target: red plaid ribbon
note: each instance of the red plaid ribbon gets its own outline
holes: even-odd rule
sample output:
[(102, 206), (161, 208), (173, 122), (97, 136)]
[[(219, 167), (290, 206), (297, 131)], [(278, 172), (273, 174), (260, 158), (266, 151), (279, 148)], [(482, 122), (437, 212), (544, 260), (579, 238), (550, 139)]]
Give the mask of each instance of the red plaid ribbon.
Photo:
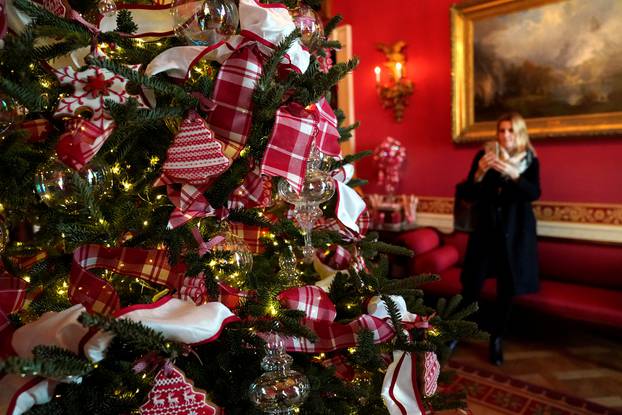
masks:
[(312, 353), (329, 352), (357, 345), (357, 333), (362, 329), (369, 329), (373, 334), (375, 343), (384, 343), (394, 336), (394, 329), (384, 320), (368, 315), (362, 315), (348, 324), (336, 323), (334, 319), (336, 315), (335, 306), (325, 293), (318, 287), (295, 287), (287, 290), (279, 295), (279, 299), (286, 307), (304, 311), (306, 316), (301, 323), (314, 332), (317, 336), (316, 342), (312, 342), (304, 338), (292, 337), (284, 337), (286, 351)]
[(75, 170), (80, 170), (90, 161), (103, 145), (108, 137), (113, 132), (113, 126), (105, 130), (97, 126), (88, 120), (81, 119), (73, 122), (71, 130), (61, 135), (56, 147), (57, 155), (62, 162)]
[(317, 252), (318, 259), (331, 268), (338, 270), (342, 270), (348, 268), (352, 257), (351, 253), (347, 249), (340, 245), (332, 244), (327, 250), (318, 249)]
[(120, 274), (133, 276), (159, 285), (163, 285), (173, 289), (180, 289), (183, 281), (182, 274), (179, 269), (173, 270), (167, 260), (167, 252), (163, 250), (147, 250), (135, 248), (106, 248), (100, 245), (88, 244), (82, 246), (74, 251), (70, 277), (69, 297), (72, 303), (81, 303), (90, 312), (109, 314), (120, 308), (120, 301), (117, 293), (109, 283), (87, 270), (95, 268), (101, 268), (113, 271)]
[(343, 355), (339, 354), (330, 358), (324, 359), (321, 363), (324, 367), (329, 368), (334, 368), (336, 377), (348, 382), (352, 381), (355, 376), (355, 372), (353, 366), (349, 364), (347, 359)]
[(317, 136), (318, 128), (314, 115), (307, 111), (300, 104), (292, 103), (287, 106), (282, 107), (277, 110), (275, 123), (271, 137), (261, 163), (261, 173), (271, 176), (279, 176), (285, 178), (298, 193), (303, 185), (307, 161), (313, 140)]
[(225, 139), (226, 144), (236, 147), (238, 154), (242, 149), (247, 140), (252, 120), (252, 98), (255, 87), (261, 75), (263, 58), (256, 44), (250, 43), (236, 50), (223, 64), (218, 73), (214, 88), (213, 99), (215, 106), (208, 119), (209, 125), (218, 136)]
[(340, 137), (337, 126), (337, 118), (334, 113), (327, 100), (323, 97), (313, 106), (314, 112), (317, 116), (318, 128), (318, 134), (315, 141), (318, 148), (324, 153), (333, 156), (339, 156), (341, 149), (338, 141)]
[(37, 142), (41, 142), (45, 141), (48, 137), (51, 131), (52, 127), (50, 122), (46, 119), (41, 119), (25, 121), (21, 124), (21, 128), (28, 131), (30, 135), (28, 141), (32, 143)]
[(250, 225), (248, 225), (236, 222), (232, 222), (230, 225), (231, 232), (237, 236), (243, 239), (248, 246), (250, 250), (253, 254), (260, 254), (264, 252), (265, 248), (260, 241), (260, 237), (268, 230), (266, 228)]
[(0, 270), (0, 338), (3, 339), (0, 343), (0, 360), (14, 354), (13, 348), (10, 341), (14, 329), (9, 320), (9, 314), (19, 311), (23, 306), (26, 299), (26, 291), (28, 284), (22, 279), (14, 277), (4, 270)]
[(258, 167), (249, 172), (244, 181), (233, 193), (231, 197), (228, 200), (228, 209), (243, 208), (250, 208), (260, 206), (265, 207), (271, 205), (272, 201), (272, 181), (267, 177), (260, 175)]
[(279, 301), (289, 309), (303, 311), (308, 319), (333, 321), (337, 315), (335, 306), (330, 299), (327, 293), (319, 287), (313, 286), (304, 286), (302, 287), (294, 287), (280, 293), (278, 296)]
[(173, 183), (167, 176), (163, 175), (154, 184), (154, 186), (167, 185), (167, 192), (169, 199), (175, 207), (169, 218), (168, 227), (172, 229), (182, 225), (193, 218), (213, 216), (216, 213), (207, 200), (203, 193), (210, 185), (195, 186), (188, 184)]
[(346, 241), (356, 241), (361, 239), (367, 232), (369, 228), (371, 219), (367, 208), (366, 207), (359, 217), (356, 222), (359, 227), (359, 232), (357, 233), (344, 226), (335, 218), (328, 218), (324, 217), (320, 218), (314, 228), (316, 230), (327, 230), (339, 232), (343, 236)]

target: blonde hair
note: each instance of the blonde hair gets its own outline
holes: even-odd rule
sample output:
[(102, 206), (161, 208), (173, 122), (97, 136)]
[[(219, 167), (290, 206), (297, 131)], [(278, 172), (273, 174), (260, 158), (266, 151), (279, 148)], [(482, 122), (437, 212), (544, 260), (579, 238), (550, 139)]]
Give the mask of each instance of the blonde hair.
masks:
[(510, 112), (499, 117), (497, 121), (497, 131), (498, 133), (501, 122), (506, 121), (511, 122), (512, 128), (516, 138), (517, 144), (516, 152), (521, 152), (529, 149), (535, 153), (535, 151), (530, 141), (525, 120), (519, 113), (515, 112)]

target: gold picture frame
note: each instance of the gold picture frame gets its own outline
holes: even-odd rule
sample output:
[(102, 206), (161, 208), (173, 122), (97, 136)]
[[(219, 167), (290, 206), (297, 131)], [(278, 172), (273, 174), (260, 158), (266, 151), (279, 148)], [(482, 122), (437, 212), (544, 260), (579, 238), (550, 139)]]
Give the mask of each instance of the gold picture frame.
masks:
[[(501, 25), (514, 23), (523, 16), (531, 16), (535, 13), (542, 13), (571, 2), (578, 2), (582, 0), (473, 0), (459, 3), (451, 7), (452, 79), (452, 140), (457, 143), (484, 141), (495, 137), (495, 118), (485, 119), (478, 115), (485, 111), (476, 112), (476, 94), (479, 103), (483, 102), (481, 82), (476, 85), (475, 76), (478, 75), (478, 81), (482, 80), (482, 62), (496, 62), (479, 59), (477, 63), (477, 70), (474, 60), (474, 44), (477, 24), (480, 28), (496, 24), (501, 29), (506, 29)], [(622, 98), (618, 97), (622, 90), (615, 95), (616, 101), (607, 105), (593, 106), (583, 113), (576, 113), (586, 106), (586, 101), (581, 101), (581, 107), (571, 106), (571, 101), (562, 102), (574, 112), (570, 115), (556, 113), (546, 114), (547, 109), (551, 107), (561, 112), (556, 106), (542, 106), (535, 109), (541, 113), (537, 116), (525, 115), (531, 138), (571, 136), (613, 135), (622, 133)], [(541, 46), (541, 42), (550, 40), (534, 38), (525, 54)], [(537, 36), (538, 30), (526, 31), (523, 36)], [(555, 77), (547, 80), (551, 88), (559, 88), (554, 81)], [(622, 10), (616, 0), (612, 0), (612, 7)], [(482, 56), (482, 42), (479, 42), (478, 57)], [(575, 6), (582, 7), (591, 2), (584, 2)], [(598, 112), (600, 107), (606, 107), (608, 111)], [(580, 39), (581, 33), (576, 33), (576, 39)], [(576, 5), (566, 4), (566, 9)], [(580, 26), (569, 30), (580, 30)], [(545, 65), (537, 68), (548, 69)], [(524, 38), (519, 39), (524, 45)], [(608, 94), (604, 99), (610, 100)], [(554, 76), (560, 76), (556, 71)], [(615, 107), (612, 112), (609, 107)], [(516, 100), (507, 102), (520, 102)], [(565, 79), (571, 79), (568, 75)], [(618, 110), (618, 99), (620, 106)]]

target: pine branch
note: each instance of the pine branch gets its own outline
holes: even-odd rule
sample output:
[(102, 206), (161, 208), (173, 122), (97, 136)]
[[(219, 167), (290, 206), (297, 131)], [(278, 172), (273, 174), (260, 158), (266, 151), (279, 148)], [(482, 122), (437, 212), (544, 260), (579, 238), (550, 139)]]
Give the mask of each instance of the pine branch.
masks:
[(373, 155), (373, 150), (363, 150), (365, 151), (358, 152), (354, 154), (347, 155), (340, 160), (333, 160), (329, 168), (330, 171), (337, 169), (345, 165), (353, 163), (363, 158)]
[(75, 21), (70, 21), (56, 15), (39, 6), (35, 3), (28, 0), (14, 0), (15, 7), (26, 14), (30, 16), (35, 20), (37, 25), (47, 25), (60, 28), (67, 33), (83, 32), (82, 33), (90, 34), (90, 31), (83, 25)]
[(351, 139), (352, 137), (352, 131), (359, 127), (360, 126), (360, 122), (358, 121), (353, 124), (349, 126), (343, 127), (338, 127), (338, 130), (340, 137), (338, 141), (341, 143), (345, 142)]
[(91, 57), (87, 57), (86, 60), (89, 65), (95, 66), (109, 70), (126, 78), (131, 81), (145, 86), (166, 95), (172, 96), (180, 102), (195, 108), (198, 106), (198, 99), (189, 95), (183, 88), (165, 81), (144, 75), (125, 66), (114, 61), (106, 59), (98, 59)]
[(385, 302), (387, 310), (390, 316), (396, 336), (396, 348), (403, 349), (409, 346), (409, 342), (404, 330), (402, 323), (402, 317), (399, 309), (397, 305), (390, 296), (386, 295), (382, 295), (381, 298)]
[(130, 34), (134, 34), (138, 30), (138, 26), (134, 22), (130, 11), (126, 9), (122, 9), (117, 11), (116, 23), (117, 25), (116, 31), (123, 33)]
[(8, 358), (4, 361), (0, 361), (0, 372), (34, 376), (41, 376), (60, 380), (66, 378), (83, 376), (91, 371), (93, 367), (89, 362), (68, 351), (57, 348), (42, 346), (37, 346), (33, 351), (34, 358), (30, 359), (13, 356)]
[(19, 85), (5, 78), (0, 77), (0, 89), (4, 91), (25, 106), (32, 112), (36, 112), (43, 111), (46, 103), (40, 92), (32, 88), (32, 85)]
[(335, 15), (325, 24), (324, 29), (324, 35), (327, 39), (328, 38), (332, 32), (343, 19), (343, 16), (339, 15)]
[(89, 328), (94, 327), (113, 333), (116, 337), (118, 341), (128, 345), (132, 350), (140, 354), (149, 352), (156, 351), (163, 355), (171, 358), (179, 355), (181, 350), (179, 345), (174, 342), (166, 340), (163, 335), (137, 322), (126, 319), (115, 319), (114, 317), (99, 315), (91, 315), (87, 313), (82, 313), (78, 320), (80, 323)]

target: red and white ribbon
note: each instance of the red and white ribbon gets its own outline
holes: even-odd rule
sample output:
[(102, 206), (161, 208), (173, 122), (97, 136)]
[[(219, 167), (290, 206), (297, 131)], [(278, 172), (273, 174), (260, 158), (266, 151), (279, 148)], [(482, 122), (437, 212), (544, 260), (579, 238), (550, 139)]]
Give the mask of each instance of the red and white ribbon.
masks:
[[(384, 401), (391, 415), (418, 415), (424, 413), (417, 381), (416, 354), (399, 350), (394, 350), (393, 359), (386, 372), (381, 392)], [(379, 296), (374, 296), (368, 304), (368, 313), (391, 324), (386, 302)], [(403, 297), (391, 295), (391, 299), (398, 309), (405, 325), (415, 325), (422, 320), (419, 316), (408, 311)]]
[(354, 166), (351, 164), (347, 164), (332, 172), (331, 174), (335, 180), (338, 198), (335, 212), (337, 217), (342, 224), (353, 231), (360, 234), (362, 230), (359, 226), (358, 222), (361, 216), (366, 209), (365, 202), (356, 191), (346, 184), (352, 179), (354, 172)]

